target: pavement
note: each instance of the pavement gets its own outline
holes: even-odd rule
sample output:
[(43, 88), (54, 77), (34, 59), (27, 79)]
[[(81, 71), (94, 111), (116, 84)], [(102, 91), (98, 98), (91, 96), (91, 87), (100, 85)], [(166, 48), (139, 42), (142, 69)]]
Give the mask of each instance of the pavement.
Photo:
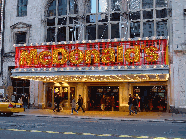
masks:
[(163, 112), (138, 112), (138, 114), (128, 115), (128, 112), (110, 111), (86, 111), (84, 114), (81, 109), (80, 111), (79, 109), (78, 115), (75, 111), (72, 116), (71, 114), (71, 110), (62, 110), (59, 112), (53, 112), (53, 110), (49, 109), (27, 109), (25, 110), (27, 111), (18, 113), (17, 115), (34, 115), (37, 117), (50, 117), (59, 118), (57, 117), (64, 118), (71, 118), (90, 119), (107, 120), (111, 120), (130, 121), (139, 121), (158, 122), (171, 121), (174, 123), (186, 123), (186, 114), (179, 114)]

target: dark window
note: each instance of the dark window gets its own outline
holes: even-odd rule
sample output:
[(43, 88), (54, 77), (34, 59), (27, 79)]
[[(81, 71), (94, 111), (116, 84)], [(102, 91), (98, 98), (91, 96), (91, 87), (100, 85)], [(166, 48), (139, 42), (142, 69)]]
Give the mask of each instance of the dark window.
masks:
[(48, 18), (50, 16), (55, 16), (56, 14), (56, 0), (54, 0), (54, 1), (50, 3), (47, 13)]
[(27, 6), (28, 0), (18, 0), (17, 11), (17, 16), (22, 17), (23, 16), (27, 16)]
[(67, 19), (66, 17), (62, 18), (58, 18), (58, 25), (66, 25)]
[(66, 27), (59, 27), (58, 30), (57, 38), (57, 42), (64, 41), (66, 41)]
[(55, 28), (51, 28), (51, 27), (47, 29), (47, 42), (55, 42)]
[(159, 35), (163, 36), (167, 36), (168, 34), (167, 25), (167, 21), (158, 21), (156, 24), (157, 30), (156, 28), (157, 34), (157, 36), (161, 36)]
[(108, 39), (108, 25), (106, 24), (102, 25), (98, 25), (98, 39)]
[(111, 39), (118, 38), (120, 37), (119, 32), (119, 24), (111, 24)]
[(140, 11), (136, 11), (138, 12), (131, 12), (129, 15), (129, 19), (132, 20), (130, 19), (135, 20), (140, 19)]
[(110, 19), (112, 21), (120, 21), (120, 13), (112, 13)]
[(58, 16), (65, 15), (67, 15), (67, 0), (58, 0)]
[(69, 41), (74, 41), (78, 40), (78, 32), (79, 34), (78, 30), (79, 32), (78, 27), (74, 28), (76, 27), (69, 27)]
[(75, 0), (69, 0), (69, 4), (70, 14), (77, 14), (78, 12), (78, 8), (77, 1)]
[(144, 22), (143, 25), (143, 37), (150, 37), (154, 35), (154, 22), (152, 21), (150, 22)]
[(163, 18), (167, 17), (167, 10), (165, 9), (161, 9), (163, 10), (156, 10), (156, 18)]
[(156, 0), (156, 7), (167, 7), (167, 1), (165, 0)]
[(16, 44), (22, 44), (26, 43), (26, 32), (20, 32), (15, 34), (16, 38)]
[(143, 9), (148, 8), (153, 8), (153, 0), (142, 0), (142, 7)]
[(153, 10), (149, 11), (143, 11), (143, 19), (152, 19), (153, 17)]
[(121, 5), (119, 1), (120, 0), (111, 0), (111, 10), (114, 11), (120, 11), (121, 7), (119, 6)]
[(95, 23), (96, 21), (96, 15), (87, 15), (86, 18), (86, 22), (89, 23)]
[(55, 26), (55, 18), (51, 19), (47, 19), (47, 26)]
[(130, 27), (130, 38), (139, 37), (140, 37), (140, 22), (131, 22)]
[(108, 16), (105, 14), (99, 14), (98, 17), (98, 21), (101, 22), (108, 22)]
[(86, 40), (95, 40), (96, 38), (96, 25), (90, 25), (86, 27)]
[[(78, 23), (78, 21), (76, 17), (70, 17), (69, 20), (69, 24), (76, 24)], [(73, 22), (74, 22), (75, 23), (73, 23)]]

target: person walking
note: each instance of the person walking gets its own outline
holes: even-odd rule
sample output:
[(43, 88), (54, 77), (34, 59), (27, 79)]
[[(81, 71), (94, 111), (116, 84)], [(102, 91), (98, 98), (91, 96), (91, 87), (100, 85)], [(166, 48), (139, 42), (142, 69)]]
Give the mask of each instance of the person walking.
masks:
[(81, 108), (84, 114), (85, 111), (82, 106), (83, 104), (83, 99), (80, 94), (79, 97), (77, 104), (78, 102), (78, 107), (77, 111)]
[(14, 102), (15, 104), (16, 101), (14, 92), (11, 97), (12, 98), (12, 102)]
[(59, 110), (60, 98), (58, 93), (55, 97), (54, 102), (55, 102), (55, 106), (53, 110), (55, 112), (56, 107), (57, 108), (57, 112), (61, 111)]
[(112, 111), (114, 111), (115, 103), (114, 95), (113, 97), (112, 95), (111, 101)]
[(130, 116), (132, 111), (133, 113), (133, 110), (131, 109), (133, 105), (133, 100), (131, 94), (129, 94), (129, 103), (128, 101), (129, 109), (129, 114)]
[(27, 110), (28, 99), (26, 95), (21, 96), (24, 97), (22, 99), (24, 107), (24, 112), (26, 108)]
[(74, 108), (76, 108), (76, 102), (74, 97), (73, 96), (72, 103), (72, 111), (71, 116), (73, 113), (73, 111), (77, 112), (78, 115), (78, 111)]
[(105, 95), (102, 96), (104, 97), (102, 97), (100, 102), (101, 104), (101, 110), (104, 111), (105, 110), (105, 106), (106, 100), (105, 99)]
[(135, 96), (134, 98), (133, 96), (133, 105), (135, 114), (137, 114), (137, 111), (138, 101)]

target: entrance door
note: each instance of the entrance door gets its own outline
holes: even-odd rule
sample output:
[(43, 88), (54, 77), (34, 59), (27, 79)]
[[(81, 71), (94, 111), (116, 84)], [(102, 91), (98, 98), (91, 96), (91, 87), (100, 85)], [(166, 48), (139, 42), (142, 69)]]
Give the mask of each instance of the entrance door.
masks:
[(112, 110), (111, 101), (112, 96), (114, 96), (115, 104), (114, 110), (117, 111), (119, 110), (119, 87), (117, 86), (89, 86), (88, 89), (88, 99), (89, 97), (88, 108), (90, 110), (94, 110), (101, 111), (101, 106), (100, 102), (103, 95), (105, 95), (106, 104), (105, 105), (105, 109), (106, 111), (110, 111)]
[(166, 86), (137, 86), (139, 87), (135, 86), (133, 88), (134, 93), (133, 94), (134, 98), (137, 94), (140, 98), (139, 102), (140, 102), (139, 106), (141, 111), (166, 111), (167, 105), (167, 97)]

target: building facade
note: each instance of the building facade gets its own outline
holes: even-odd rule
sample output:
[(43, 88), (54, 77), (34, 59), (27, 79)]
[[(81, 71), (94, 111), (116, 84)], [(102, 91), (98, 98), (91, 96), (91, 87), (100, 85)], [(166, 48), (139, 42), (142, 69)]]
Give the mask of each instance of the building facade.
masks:
[(28, 93), (31, 105), (36, 106), (44, 105), (45, 109), (54, 107), (54, 97), (58, 91), (63, 98), (65, 107), (70, 108), (72, 96), (78, 97), (80, 94), (84, 99), (84, 104), (85, 108), (95, 110), (99, 109), (100, 103), (100, 99), (103, 94), (106, 96), (107, 104), (109, 104), (111, 96), (115, 96), (116, 104), (115, 110), (124, 111), (128, 111), (128, 95), (132, 94), (133, 96), (140, 95), (140, 108), (143, 110), (169, 111), (173, 108), (182, 109), (186, 109), (186, 92), (185, 88), (186, 82), (186, 58), (186, 11), (186, 1), (166, 0), (62, 0), (31, 0), (18, 0), (13, 3), (9, 0), (4, 0), (4, 31), (2, 49), (2, 85), (9, 94), (15, 93), (19, 95)]

